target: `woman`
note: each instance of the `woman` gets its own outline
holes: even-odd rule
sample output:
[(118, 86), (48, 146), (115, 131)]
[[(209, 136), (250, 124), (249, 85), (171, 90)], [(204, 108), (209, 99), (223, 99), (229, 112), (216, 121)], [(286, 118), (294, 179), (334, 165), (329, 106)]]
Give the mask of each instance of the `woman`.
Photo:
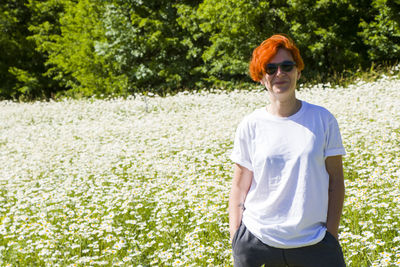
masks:
[(270, 105), (257, 110), (245, 117), (238, 127), (235, 138), (234, 147), (231, 158), (236, 163), (229, 201), (229, 224), (235, 266), (331, 266), (345, 266), (342, 252), (338, 239), (338, 228), (344, 200), (344, 184), (342, 158), (345, 153), (337, 122), (331, 113), (322, 107), (310, 104), (296, 98), (295, 90), (297, 81), (301, 75), (304, 65), (298, 49), (290, 38), (282, 35), (273, 35), (254, 50), (250, 66), (251, 78), (265, 86), (269, 94)]

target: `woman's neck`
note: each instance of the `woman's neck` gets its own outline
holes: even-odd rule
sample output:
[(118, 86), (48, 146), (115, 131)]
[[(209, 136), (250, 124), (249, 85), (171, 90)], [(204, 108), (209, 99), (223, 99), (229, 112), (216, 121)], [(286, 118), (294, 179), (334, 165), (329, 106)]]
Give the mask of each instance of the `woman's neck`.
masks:
[(272, 99), (270, 98), (271, 103), (267, 106), (267, 111), (271, 114), (280, 117), (288, 117), (293, 115), (300, 110), (301, 106), (301, 101), (296, 98), (291, 98), (284, 101), (281, 101), (276, 99)]

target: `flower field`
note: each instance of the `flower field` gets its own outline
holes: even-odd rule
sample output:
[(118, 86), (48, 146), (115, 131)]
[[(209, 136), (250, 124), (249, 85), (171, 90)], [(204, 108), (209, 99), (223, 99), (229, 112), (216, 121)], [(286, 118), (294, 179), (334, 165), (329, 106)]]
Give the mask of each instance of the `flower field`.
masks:
[[(57, 102), (43, 102), (25, 103), (0, 102), (0, 266), (232, 266), (229, 238), (227, 208), (233, 164), (229, 159), (236, 127), (245, 115), (267, 103), (267, 93), (261, 90), (188, 94), (184, 93), (164, 98), (156, 97), (101, 100), (68, 100)], [(344, 158), (346, 186), (346, 198), (340, 233), (340, 239), (348, 266), (400, 266), (400, 79), (384, 77), (374, 83), (359, 82), (346, 88), (331, 88), (326, 84), (302, 89), (297, 93), (300, 99), (326, 107), (335, 115), (339, 123), (347, 154)]]

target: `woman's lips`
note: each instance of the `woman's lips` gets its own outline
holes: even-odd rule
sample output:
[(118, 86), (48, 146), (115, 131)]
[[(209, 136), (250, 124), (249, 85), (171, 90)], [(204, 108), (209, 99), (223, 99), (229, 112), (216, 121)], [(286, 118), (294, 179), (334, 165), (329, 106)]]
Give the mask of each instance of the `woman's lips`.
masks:
[(275, 84), (273, 85), (281, 85), (287, 83), (287, 81), (278, 81), (273, 83)]

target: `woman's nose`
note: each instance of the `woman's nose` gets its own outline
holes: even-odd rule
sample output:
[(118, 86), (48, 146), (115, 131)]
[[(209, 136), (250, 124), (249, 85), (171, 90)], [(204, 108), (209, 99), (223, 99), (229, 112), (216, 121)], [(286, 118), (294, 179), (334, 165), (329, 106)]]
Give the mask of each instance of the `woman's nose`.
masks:
[(278, 76), (286, 72), (282, 71), (281, 66), (279, 66), (276, 72), (277, 77)]

